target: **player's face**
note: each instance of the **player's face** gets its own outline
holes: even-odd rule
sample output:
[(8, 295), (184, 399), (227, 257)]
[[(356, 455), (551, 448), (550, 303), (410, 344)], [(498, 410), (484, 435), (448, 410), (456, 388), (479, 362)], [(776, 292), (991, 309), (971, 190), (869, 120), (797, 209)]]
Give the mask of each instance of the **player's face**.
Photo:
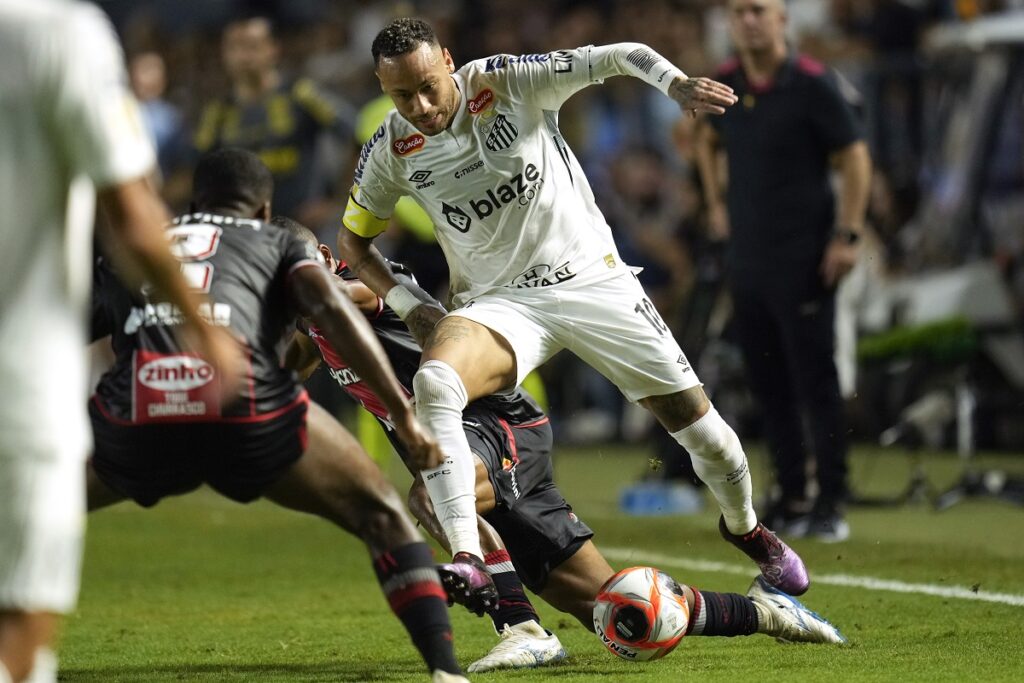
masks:
[(446, 129), (454, 116), (459, 99), (457, 88), (451, 74), (454, 70), (454, 64), (448, 50), (422, 42), (416, 50), (400, 56), (380, 59), (377, 69), (377, 74), (383, 91), (390, 96), (401, 116), (427, 136), (437, 135)]
[(277, 57), (277, 46), (268, 21), (261, 19), (253, 19), (232, 24), (225, 31), (222, 44), (222, 52), (225, 68), (232, 79), (249, 78), (263, 73), (274, 67)]
[(728, 6), (730, 31), (735, 47), (741, 51), (761, 52), (771, 49), (784, 40), (785, 32), (785, 11), (782, 0), (730, 0)]

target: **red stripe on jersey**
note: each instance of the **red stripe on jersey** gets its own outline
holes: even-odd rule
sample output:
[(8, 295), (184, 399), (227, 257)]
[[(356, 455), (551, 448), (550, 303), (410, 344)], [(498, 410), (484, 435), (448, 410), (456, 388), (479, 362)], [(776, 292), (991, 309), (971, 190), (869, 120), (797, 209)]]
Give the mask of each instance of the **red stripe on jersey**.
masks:
[[(317, 346), (324, 361), (332, 371), (336, 380), (345, 391), (376, 417), (388, 420), (388, 411), (383, 403), (354, 371), (350, 367), (342, 357), (330, 344), (317, 327), (311, 325), (308, 329), (308, 334)], [(408, 399), (412, 395), (403, 386), (403, 392)], [(342, 375), (337, 373), (347, 373)]]
[(532, 422), (526, 423), (521, 424), (511, 425), (512, 428), (518, 429), (522, 429), (534, 427), (539, 426), (545, 424), (549, 422), (549, 417), (545, 416)]
[(517, 448), (515, 436), (506, 420), (499, 418), (498, 421), (507, 435), (512, 462), (517, 465), (520, 461), (517, 452)]

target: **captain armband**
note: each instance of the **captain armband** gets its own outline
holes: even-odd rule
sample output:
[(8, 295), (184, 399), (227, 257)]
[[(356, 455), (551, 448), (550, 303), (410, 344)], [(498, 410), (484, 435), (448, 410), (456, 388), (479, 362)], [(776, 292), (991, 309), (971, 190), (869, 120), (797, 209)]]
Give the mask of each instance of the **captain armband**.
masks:
[(388, 219), (378, 217), (361, 205), (350, 195), (342, 221), (345, 228), (357, 235), (366, 238), (372, 238), (384, 232), (388, 225)]

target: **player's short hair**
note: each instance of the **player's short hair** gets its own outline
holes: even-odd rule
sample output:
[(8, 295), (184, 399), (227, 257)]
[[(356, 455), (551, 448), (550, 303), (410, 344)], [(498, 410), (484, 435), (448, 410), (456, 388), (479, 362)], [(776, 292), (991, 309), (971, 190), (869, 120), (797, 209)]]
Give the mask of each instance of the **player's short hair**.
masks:
[(389, 58), (407, 54), (417, 49), (420, 44), (425, 43), (432, 45), (440, 45), (431, 25), (420, 19), (404, 17), (393, 20), (378, 33), (374, 39), (371, 48), (374, 64), (378, 65), (381, 58)]
[(196, 210), (203, 210), (231, 208), (246, 212), (255, 211), (271, 200), (273, 192), (273, 178), (269, 170), (254, 153), (238, 148), (224, 148), (204, 154), (199, 161), (193, 177), (193, 203)]
[(295, 220), (283, 215), (276, 215), (271, 218), (270, 223), (285, 230), (316, 250), (319, 248), (319, 241), (313, 232), (307, 227)]

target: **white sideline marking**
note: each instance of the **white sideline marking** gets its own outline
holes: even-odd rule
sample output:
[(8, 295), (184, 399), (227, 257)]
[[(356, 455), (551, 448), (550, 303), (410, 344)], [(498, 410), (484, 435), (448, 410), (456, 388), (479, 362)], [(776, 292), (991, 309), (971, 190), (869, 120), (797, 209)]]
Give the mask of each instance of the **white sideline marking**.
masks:
[[(816, 583), (906, 593), (930, 595), (940, 597), (989, 602), (1024, 607), (1024, 595), (991, 592), (980, 590), (976, 592), (965, 586), (943, 586), (932, 584), (914, 583), (863, 576), (844, 574), (813, 574), (812, 581)], [(601, 551), (606, 557), (622, 561), (678, 567), (690, 570), (736, 574), (751, 577), (756, 573), (751, 566), (696, 559), (689, 559), (634, 549), (615, 547), (602, 547)]]

